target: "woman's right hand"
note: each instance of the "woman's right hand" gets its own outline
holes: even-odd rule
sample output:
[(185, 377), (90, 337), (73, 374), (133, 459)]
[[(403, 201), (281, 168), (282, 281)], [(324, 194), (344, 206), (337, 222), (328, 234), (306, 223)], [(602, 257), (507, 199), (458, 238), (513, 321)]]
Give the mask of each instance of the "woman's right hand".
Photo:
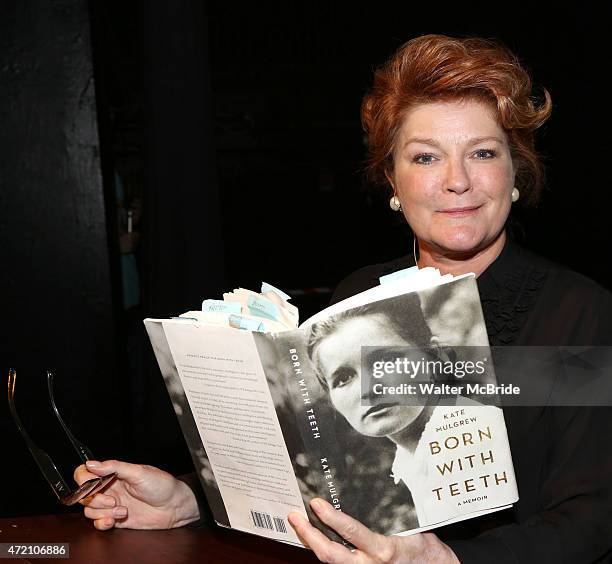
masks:
[(76, 468), (74, 478), (79, 485), (87, 480), (116, 472), (117, 476), (103, 491), (81, 501), (85, 508), (84, 513), (86, 517), (92, 519), (96, 528), (100, 530), (106, 530), (114, 527), (138, 529), (165, 529), (183, 526), (199, 518), (199, 510), (194, 493), (186, 484), (164, 471), (152, 466), (133, 464), (115, 460), (109, 460), (104, 462), (90, 461)]

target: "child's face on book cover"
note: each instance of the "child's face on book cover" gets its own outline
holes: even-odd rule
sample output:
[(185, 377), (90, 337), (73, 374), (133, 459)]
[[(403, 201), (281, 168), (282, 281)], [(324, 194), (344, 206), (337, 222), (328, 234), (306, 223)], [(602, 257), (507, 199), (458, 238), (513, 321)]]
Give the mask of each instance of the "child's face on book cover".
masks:
[[(400, 405), (387, 396), (381, 399), (368, 392), (362, 392), (361, 379), (362, 363), (361, 346), (386, 347), (415, 347), (415, 343), (411, 343), (397, 333), (383, 314), (377, 313), (340, 321), (336, 330), (322, 340), (315, 350), (313, 359), (327, 382), (331, 401), (336, 410), (341, 413), (352, 427), (363, 435), (378, 437), (393, 435), (408, 428), (424, 410), (423, 406)], [(397, 385), (407, 380), (405, 375), (384, 378), (384, 385)]]

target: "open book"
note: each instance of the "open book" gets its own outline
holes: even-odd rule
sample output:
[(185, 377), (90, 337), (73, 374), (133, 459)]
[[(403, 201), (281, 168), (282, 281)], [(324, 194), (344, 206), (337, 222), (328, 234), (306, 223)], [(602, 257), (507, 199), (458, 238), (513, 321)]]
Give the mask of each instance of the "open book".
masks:
[(442, 276), (434, 269), (413, 268), (381, 279), (381, 285), (328, 307), (297, 327), (297, 309), (287, 302), (287, 295), (266, 284), (261, 295), (241, 289), (225, 295), (225, 301), (205, 300), (202, 310), (171, 319), (145, 319), (146, 328), (207, 498), (218, 524), (301, 546), (285, 516), (296, 510), (333, 538), (308, 507), (308, 501), (317, 495), (382, 534), (410, 534), (505, 508), (519, 499), (502, 409), (483, 400), (479, 386), (496, 383), (474, 275)]

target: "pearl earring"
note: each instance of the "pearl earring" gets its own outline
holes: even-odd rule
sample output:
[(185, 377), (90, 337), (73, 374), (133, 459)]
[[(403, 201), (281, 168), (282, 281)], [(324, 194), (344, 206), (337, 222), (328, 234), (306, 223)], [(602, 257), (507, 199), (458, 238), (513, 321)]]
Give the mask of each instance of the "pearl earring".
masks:
[(519, 190), (515, 187), (514, 187), (511, 193), (511, 200), (513, 203), (517, 201), (519, 199), (520, 195), (520, 194)]
[(395, 195), (391, 197), (389, 201), (389, 205), (392, 210), (396, 212), (401, 210), (401, 203), (399, 199), (396, 195)]

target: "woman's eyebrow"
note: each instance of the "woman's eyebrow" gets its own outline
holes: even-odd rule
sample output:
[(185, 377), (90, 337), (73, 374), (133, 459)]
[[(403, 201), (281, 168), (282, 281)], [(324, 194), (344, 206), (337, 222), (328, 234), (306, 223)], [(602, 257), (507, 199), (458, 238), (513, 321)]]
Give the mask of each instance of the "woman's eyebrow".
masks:
[(411, 137), (404, 142), (403, 147), (404, 148), (410, 144), (412, 143), (416, 143), (429, 145), (437, 147), (439, 147), (439, 143), (434, 139), (433, 138), (429, 138)]
[[(416, 143), (428, 145), (435, 147), (440, 147), (439, 142), (433, 138), (411, 137), (404, 142), (403, 147), (404, 148), (412, 143)], [(494, 141), (501, 144), (505, 144), (503, 140), (496, 136), (483, 136), (479, 137), (472, 138), (467, 141), (468, 145), (471, 146), (484, 142), (489, 141)]]
[(473, 145), (489, 141), (494, 141), (501, 144), (505, 144), (503, 140), (496, 136), (485, 136), (481, 137), (477, 137), (470, 140), (468, 144)]

